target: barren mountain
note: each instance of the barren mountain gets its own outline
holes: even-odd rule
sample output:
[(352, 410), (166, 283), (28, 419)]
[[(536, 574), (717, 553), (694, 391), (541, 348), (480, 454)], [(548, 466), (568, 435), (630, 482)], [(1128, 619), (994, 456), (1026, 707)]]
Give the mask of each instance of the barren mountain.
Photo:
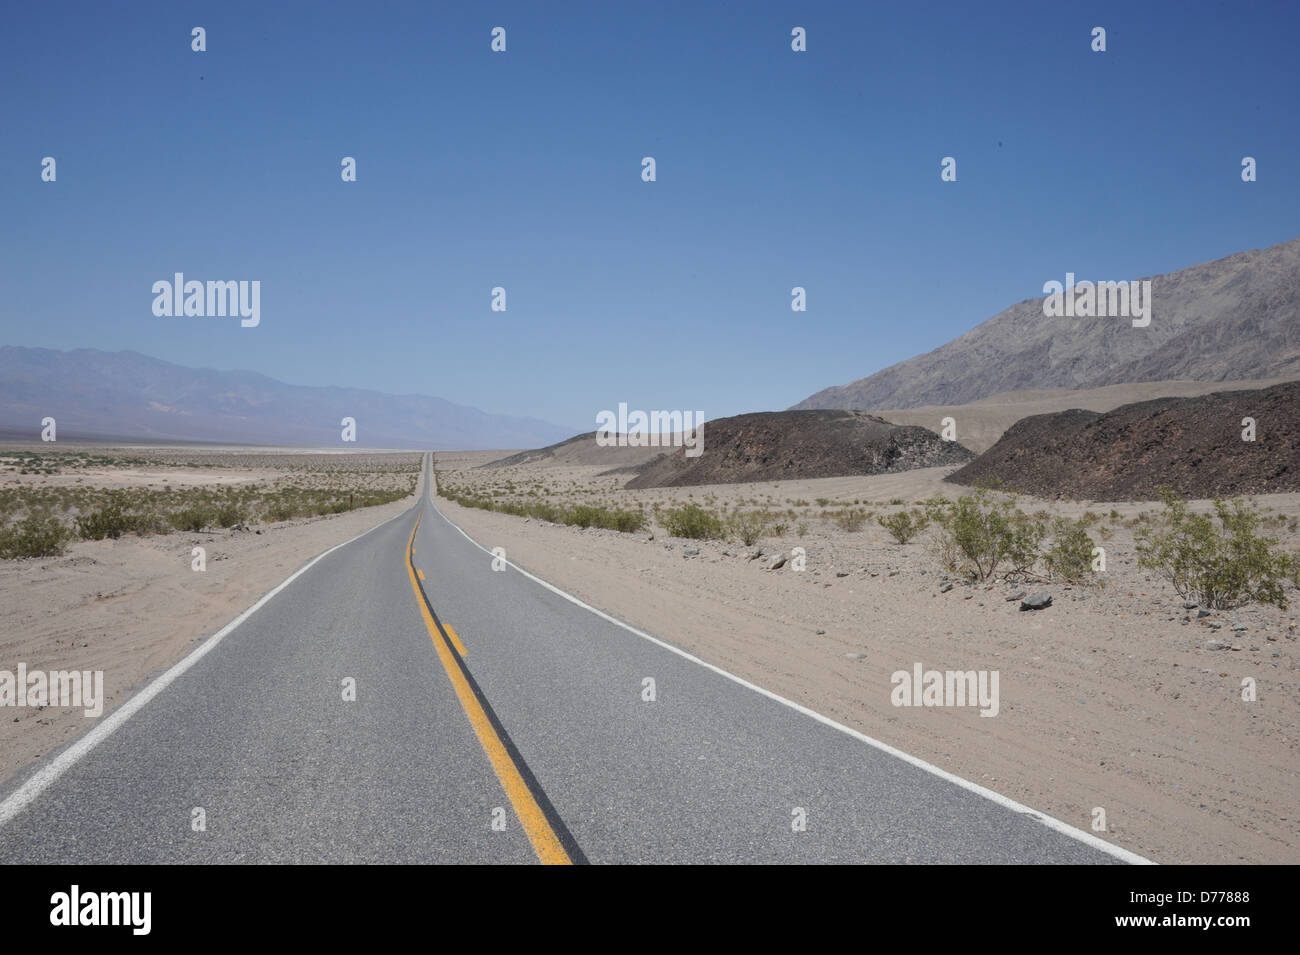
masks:
[(555, 440), (566, 431), (537, 419), (494, 415), (436, 397), (386, 394), (362, 389), (295, 386), (253, 372), (187, 368), (128, 351), (109, 353), (87, 348), (70, 351), (0, 346), (0, 432), (38, 437), (44, 416), (55, 417), (60, 438), (110, 437), (157, 441), (194, 441), (284, 445), (341, 446), (341, 419), (351, 416), (357, 422), (355, 447), (420, 448), (436, 447), (466, 449), (528, 446)]
[[(1150, 325), (1135, 328), (1128, 318), (1045, 318), (1042, 297), (1022, 301), (939, 348), (846, 385), (825, 389), (796, 404), (794, 409), (847, 408), (878, 410), (967, 403), (1002, 392), (1046, 388), (1092, 388), (1114, 384), (1182, 379), (1209, 381), (1300, 378), (1300, 238), (1264, 249), (1248, 251), (1152, 278)], [(1080, 280), (1120, 280), (1122, 276), (1079, 276)], [(1064, 276), (1043, 276), (1058, 281)]]
[[(990, 450), (946, 479), (966, 486), (991, 478), (1013, 489), (1041, 496), (1108, 501), (1155, 498), (1157, 489), (1165, 484), (1184, 496), (1197, 498), (1300, 491), (1300, 382), (1289, 382), (1261, 390), (1221, 392), (1194, 398), (1166, 398), (1126, 405), (1103, 414), (1079, 409), (1028, 417), (1014, 424)], [(1255, 419), (1255, 441), (1243, 440), (1244, 418)]]
[(522, 451), (478, 466), (489, 469), (511, 467), (522, 465), (564, 466), (602, 465), (613, 471), (632, 471), (664, 453), (664, 446), (649, 447), (608, 445), (599, 445), (596, 440), (597, 432), (592, 431), (577, 435), (560, 442), (538, 449)]
[(956, 442), (945, 441), (924, 427), (894, 425), (880, 418), (853, 411), (790, 411), (753, 413), (710, 421), (703, 426), (703, 454), (689, 458), (681, 447), (648, 462), (625, 487), (646, 488), (878, 474), (962, 463), (971, 459), (974, 454)]

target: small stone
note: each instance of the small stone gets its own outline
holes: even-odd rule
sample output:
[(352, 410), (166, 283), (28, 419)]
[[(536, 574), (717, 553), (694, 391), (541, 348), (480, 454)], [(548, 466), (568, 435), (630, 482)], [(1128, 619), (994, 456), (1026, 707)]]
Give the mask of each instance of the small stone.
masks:
[(849, 572), (836, 572), (836, 578), (843, 578), (849, 576)]
[(1020, 611), (1044, 609), (1052, 605), (1052, 596), (1046, 592), (1040, 592), (1021, 600)]
[(939, 591), (941, 593), (945, 593), (950, 591), (954, 588), (952, 583), (945, 583), (940, 586)]
[(818, 635), (825, 635), (826, 631), (823, 629), (819, 629), (814, 632)]
[(683, 548), (683, 558), (690, 558), (700, 555), (700, 549), (697, 547), (692, 547), (688, 546)]
[(1025, 591), (1021, 590), (1009, 595), (1004, 599), (1008, 602), (1011, 602), (1023, 599), (1026, 595)]
[(1227, 644), (1217, 640), (1209, 640), (1204, 645), (1205, 649), (1213, 651), (1223, 650), (1227, 649)]
[(865, 655), (860, 653), (852, 652), (843, 654), (847, 659), (856, 660), (864, 659)]

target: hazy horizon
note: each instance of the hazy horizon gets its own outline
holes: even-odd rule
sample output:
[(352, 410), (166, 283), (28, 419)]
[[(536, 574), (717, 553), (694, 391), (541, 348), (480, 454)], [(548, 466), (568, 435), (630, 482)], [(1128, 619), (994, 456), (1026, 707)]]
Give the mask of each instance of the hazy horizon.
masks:
[[(10, 77), (0, 94), (8, 135), (0, 166), (8, 181), (0, 342), (32, 348), (127, 350), (188, 367), (252, 371), (292, 385), (348, 387), (438, 398), (500, 414), (535, 417), (581, 433), (601, 408), (698, 408), (709, 418), (782, 407), (940, 346), (1069, 272), (1111, 281), (1154, 275), (1295, 238), (1299, 209), (1293, 43), (1300, 10), (1280, 4), (1225, 12), (1206, 4), (1096, 5), (1087, 14), (1012, 3), (969, 9), (938, 4), (881, 10), (758, 3), (734, 13), (705, 7), (434, 10), (407, 3), (377, 12), (235, 3), (223, 6), (140, 4), (120, 10), (87, 6), (59, 19), (21, 7), (0, 42)], [(151, 285), (179, 273), (199, 281), (260, 281), (260, 320), (155, 316)], [(791, 312), (791, 287), (807, 289), (807, 312)], [(1241, 157), (1258, 160), (1258, 181), (1241, 181)], [(957, 182), (940, 181), (940, 160), (957, 159)], [(1095, 25), (1108, 29), (1105, 53), (1089, 49)], [(507, 29), (507, 51), (490, 50), (494, 26)], [(357, 181), (340, 180), (342, 158), (356, 158)], [(791, 51), (793, 27), (807, 29), (807, 51)], [(656, 182), (641, 181), (644, 156), (656, 157)], [(40, 180), (45, 156), (57, 159), (57, 181)], [(507, 311), (490, 310), (493, 288), (506, 288)], [(206, 52), (191, 50), (192, 27), (206, 29)]]

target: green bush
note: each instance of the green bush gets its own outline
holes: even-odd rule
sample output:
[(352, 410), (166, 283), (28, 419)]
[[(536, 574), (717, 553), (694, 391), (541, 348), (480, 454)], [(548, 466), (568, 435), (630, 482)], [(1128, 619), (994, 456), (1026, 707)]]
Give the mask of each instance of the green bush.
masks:
[[(579, 505), (565, 511), (559, 511), (557, 523), (570, 524), (582, 527), (595, 527), (629, 533), (642, 529), (645, 524), (645, 515), (637, 510), (614, 509), (601, 506)], [(533, 510), (549, 509), (549, 505), (528, 505), (531, 517)]]
[(0, 531), (0, 558), (8, 559), (24, 557), (48, 557), (61, 555), (72, 534), (71, 530), (56, 518), (44, 515), (30, 515), (22, 521)]
[(78, 535), (84, 539), (101, 540), (106, 538), (117, 539), (124, 532), (130, 529), (130, 522), (117, 499), (111, 498), (98, 508), (76, 518), (75, 523)]
[(1088, 533), (1089, 521), (1086, 516), (1075, 523), (1063, 518), (1055, 518), (1052, 525), (1053, 543), (1044, 556), (1043, 562), (1049, 576), (1055, 579), (1071, 581), (1083, 581), (1093, 573), (1092, 567), (1094, 543)]
[(172, 513), (170, 517), (173, 526), (179, 530), (197, 533), (203, 531), (211, 522), (211, 511), (204, 507), (195, 506), (182, 509)]
[(671, 536), (698, 539), (721, 539), (725, 537), (725, 525), (722, 519), (715, 514), (692, 503), (688, 503), (682, 507), (668, 510), (661, 516), (661, 522), (666, 530)]
[(293, 506), (287, 502), (283, 501), (278, 501), (270, 504), (267, 508), (266, 515), (269, 520), (276, 522), (289, 520), (295, 516), (296, 512)]
[(877, 523), (888, 531), (898, 544), (906, 544), (918, 533), (925, 529), (930, 521), (926, 514), (919, 510), (914, 509), (909, 511), (900, 511), (886, 517), (877, 517)]
[(1209, 515), (1191, 513), (1186, 503), (1166, 487), (1160, 490), (1165, 510), (1150, 527), (1144, 527), (1135, 534), (1140, 566), (1155, 571), (1171, 583), (1179, 595), (1213, 609), (1229, 609), (1254, 600), (1287, 608), (1286, 582), (1298, 583), (1300, 563), (1294, 556), (1274, 549), (1278, 539), (1259, 536), (1255, 532), (1262, 522), (1260, 513), (1240, 499), (1212, 501), (1218, 526)]
[(230, 501), (219, 503), (215, 510), (215, 523), (217, 527), (228, 528), (243, 523), (245, 519), (244, 512), (237, 503)]
[(946, 566), (981, 581), (993, 578), (1001, 566), (1004, 576), (1028, 576), (1039, 559), (1040, 548), (1046, 533), (1046, 526), (1017, 510), (1012, 500), (995, 500), (982, 488), (953, 501), (936, 498), (926, 502), (926, 516), (939, 527), (939, 553)]
[(747, 546), (751, 546), (772, 530), (772, 516), (765, 511), (757, 510), (739, 511), (732, 514), (727, 523), (729, 532), (737, 537)]
[(834, 524), (842, 530), (853, 532), (861, 530), (870, 516), (867, 512), (854, 508), (846, 508), (831, 513), (830, 517)]

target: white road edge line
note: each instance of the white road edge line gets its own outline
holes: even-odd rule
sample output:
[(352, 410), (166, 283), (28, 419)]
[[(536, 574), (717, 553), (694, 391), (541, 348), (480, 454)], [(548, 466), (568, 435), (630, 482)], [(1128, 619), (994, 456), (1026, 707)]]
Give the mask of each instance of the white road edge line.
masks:
[[(34, 773), (0, 805), (0, 827), (5, 825), (35, 800), (54, 782), (215, 647), (230, 633), (290, 584), (322, 559), (409, 512), (409, 508), (379, 523), (349, 540), (332, 547), (313, 558), (183, 658), (110, 713), (75, 742)], [(418, 499), (423, 500), (424, 494), (422, 489)]]
[[(1046, 814), (942, 769), (919, 758), (900, 750), (742, 678), (634, 627), (596, 608), (503, 558), (506, 564), (543, 587), (611, 623), (747, 688), (859, 740), (875, 748), (1021, 815), (1025, 815), (1060, 833), (1127, 863), (1137, 865), (1156, 865), (1153, 861), (1121, 847), (1108, 842)], [(430, 506), (451, 526), (475, 546), (491, 556), (495, 556), (441, 512), (432, 498), (432, 483), (430, 483)]]

